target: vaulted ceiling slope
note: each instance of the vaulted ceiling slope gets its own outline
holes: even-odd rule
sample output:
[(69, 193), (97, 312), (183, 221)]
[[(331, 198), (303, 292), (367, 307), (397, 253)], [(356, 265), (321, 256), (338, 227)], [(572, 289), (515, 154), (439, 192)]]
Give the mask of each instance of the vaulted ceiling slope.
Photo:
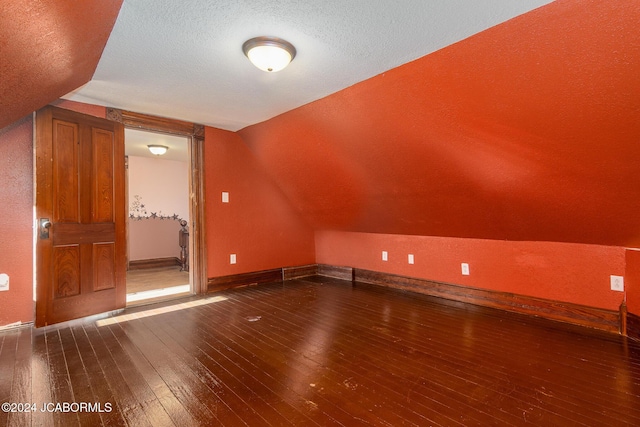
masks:
[(60, 1), (56, 0), (26, 1), (22, 0), (3, 0), (0, 4), (0, 129), (87, 83), (92, 77), (117, 17), (123, 0)]
[[(552, 0), (321, 0), (126, 0), (123, 6), (93, 78), (88, 84), (68, 95), (67, 99), (186, 120), (232, 131), (263, 121), (415, 59), (544, 4)], [(257, 36), (278, 36), (296, 45), (296, 59), (284, 71), (268, 74), (256, 69), (244, 55), (241, 48), (244, 41)]]
[(240, 132), (242, 137), (300, 211), (314, 228), (379, 233), (588, 243), (640, 247), (640, 1), (614, 1), (559, 0), (451, 46)]

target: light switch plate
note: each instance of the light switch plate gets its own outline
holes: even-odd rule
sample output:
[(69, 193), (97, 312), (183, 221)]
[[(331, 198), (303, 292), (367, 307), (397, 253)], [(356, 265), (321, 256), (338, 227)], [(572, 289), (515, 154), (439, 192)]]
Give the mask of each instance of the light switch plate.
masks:
[(230, 264), (236, 264), (236, 254), (230, 254)]
[(227, 192), (222, 192), (222, 203), (229, 203), (229, 193)]
[(382, 251), (382, 260), (384, 261), (388, 261), (388, 252), (386, 251)]
[(410, 264), (414, 264), (414, 254), (408, 254), (408, 263)]

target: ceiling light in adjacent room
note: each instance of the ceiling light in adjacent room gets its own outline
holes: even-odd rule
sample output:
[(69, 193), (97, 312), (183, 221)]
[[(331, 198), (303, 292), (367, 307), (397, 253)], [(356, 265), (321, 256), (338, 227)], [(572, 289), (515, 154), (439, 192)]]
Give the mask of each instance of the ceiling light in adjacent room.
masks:
[(276, 72), (283, 69), (295, 58), (296, 50), (292, 44), (282, 39), (271, 37), (257, 37), (246, 41), (242, 47), (244, 53), (255, 66), (260, 69), (267, 72)]
[(167, 152), (168, 148), (167, 146), (159, 145), (147, 145), (148, 148), (151, 153), (157, 156), (161, 156)]

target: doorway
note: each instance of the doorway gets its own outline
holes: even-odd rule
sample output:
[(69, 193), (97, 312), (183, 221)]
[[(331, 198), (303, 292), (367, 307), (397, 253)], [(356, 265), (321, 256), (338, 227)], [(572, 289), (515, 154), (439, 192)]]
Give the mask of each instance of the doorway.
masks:
[(137, 129), (125, 128), (126, 181), (128, 213), (127, 224), (127, 306), (135, 305), (167, 298), (175, 298), (193, 293), (192, 277), (189, 273), (190, 262), (189, 225), (193, 223), (190, 211), (189, 194), (190, 158), (188, 137)]

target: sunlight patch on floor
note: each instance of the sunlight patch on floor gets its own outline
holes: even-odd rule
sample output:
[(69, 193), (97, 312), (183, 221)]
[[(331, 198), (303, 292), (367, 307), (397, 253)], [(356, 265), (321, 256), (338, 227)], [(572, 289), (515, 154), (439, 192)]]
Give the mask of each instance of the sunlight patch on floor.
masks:
[(165, 306), (117, 316), (111, 318), (103, 319), (96, 321), (96, 325), (99, 327), (106, 326), (129, 321), (148, 317), (172, 312), (218, 302), (227, 300), (227, 297), (216, 296), (215, 297), (205, 298), (182, 303)]

